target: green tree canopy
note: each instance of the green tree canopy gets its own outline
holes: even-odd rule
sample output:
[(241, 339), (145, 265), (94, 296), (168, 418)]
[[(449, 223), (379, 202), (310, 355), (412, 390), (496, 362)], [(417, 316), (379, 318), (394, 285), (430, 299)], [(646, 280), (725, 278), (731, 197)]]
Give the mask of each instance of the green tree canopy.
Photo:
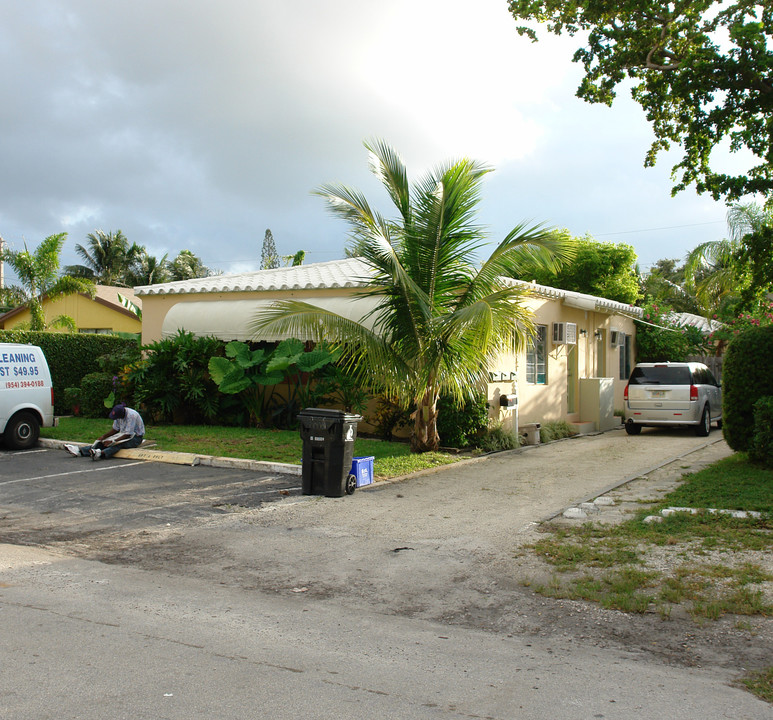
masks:
[[(769, 194), (773, 187), (773, 4), (750, 0), (622, 0), (613, 3), (594, 0), (509, 0), (509, 9), (516, 20), (546, 23), (548, 32), (582, 37), (583, 41), (572, 58), (583, 65), (586, 72), (576, 94), (587, 102), (612, 104), (619, 84), (632, 85), (632, 97), (643, 107), (656, 137), (645, 160), (645, 166), (653, 165), (659, 152), (680, 144), (684, 157), (673, 167), (675, 193), (694, 183), (698, 192), (734, 200), (751, 193)], [(757, 164), (735, 175), (716, 170), (712, 150), (726, 142), (733, 151), (747, 150)], [(517, 31), (536, 40), (535, 28), (521, 25)]]
[[(93, 282), (87, 279), (68, 276), (59, 277), (60, 257), (61, 250), (67, 237), (67, 232), (46, 237), (34, 251), (29, 251), (25, 243), (24, 250), (13, 250), (5, 248), (0, 257), (12, 267), (18, 277), (21, 287), (16, 290), (17, 298), (21, 295), (31, 315), (30, 330), (41, 331), (45, 329), (47, 324), (42, 302), (45, 297), (50, 299), (82, 292), (86, 293), (93, 298), (95, 290)], [(61, 324), (71, 327), (75, 324), (70, 317), (61, 316), (52, 320), (52, 323)]]
[(198, 278), (207, 277), (212, 273), (192, 251), (186, 249), (179, 252), (175, 259), (168, 264), (169, 275), (173, 281), (188, 280)]
[(363, 324), (303, 302), (283, 300), (254, 318), (252, 328), (257, 339), (280, 331), (291, 336), (311, 336), (318, 340), (333, 339), (348, 353), (349, 364), (365, 386), (399, 399), (405, 407), (414, 407), (411, 446), (414, 451), (437, 450), (440, 441), (437, 430), (437, 404), (440, 393), (452, 395), (457, 402), (473, 398), (486, 383), (493, 358), (502, 350), (523, 345), (534, 329), (531, 313), (522, 302), (524, 290), (503, 280), (503, 276), (514, 276), (526, 261), (534, 264), (535, 257), (548, 266), (571, 257), (572, 247), (565, 238), (537, 227), (516, 226), (481, 265), (477, 255), (488, 239), (475, 221), (481, 184), (489, 168), (468, 159), (442, 165), (412, 185), (400, 156), (381, 140), (367, 143), (372, 173), (381, 181), (398, 213), (392, 221), (371, 208), (361, 192), (340, 184), (323, 185), (316, 193), (328, 200), (332, 212), (349, 223), (357, 249), (372, 271), (362, 280), (366, 285), (363, 295), (377, 299), (377, 307)]
[(573, 243), (576, 247), (576, 254), (570, 263), (566, 263), (554, 270), (537, 264), (527, 265), (520, 270), (518, 278), (527, 281), (535, 280), (540, 284), (592, 295), (630, 304), (635, 303), (639, 295), (639, 279), (635, 264), (637, 257), (634, 249), (631, 245), (598, 242), (589, 237), (573, 239), (567, 230), (556, 231), (565, 243)]

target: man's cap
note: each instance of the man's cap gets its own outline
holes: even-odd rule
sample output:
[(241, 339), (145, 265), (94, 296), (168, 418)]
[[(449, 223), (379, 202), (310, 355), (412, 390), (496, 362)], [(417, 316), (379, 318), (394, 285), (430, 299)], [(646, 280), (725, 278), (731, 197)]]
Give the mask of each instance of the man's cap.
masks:
[(116, 404), (112, 409), (109, 414), (109, 419), (113, 420), (125, 417), (126, 413), (126, 406), (123, 404)]

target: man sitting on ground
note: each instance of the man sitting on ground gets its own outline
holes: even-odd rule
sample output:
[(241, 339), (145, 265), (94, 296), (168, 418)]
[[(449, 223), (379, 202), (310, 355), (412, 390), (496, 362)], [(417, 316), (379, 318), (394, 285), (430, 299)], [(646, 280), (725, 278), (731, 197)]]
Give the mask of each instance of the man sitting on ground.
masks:
[(137, 447), (143, 442), (145, 430), (144, 423), (139, 413), (121, 403), (113, 407), (109, 414), (109, 418), (114, 421), (111, 429), (99, 438), (90, 446), (81, 447), (73, 444), (65, 444), (65, 449), (74, 456), (89, 456), (94, 460), (109, 458), (121, 449), (125, 449)]

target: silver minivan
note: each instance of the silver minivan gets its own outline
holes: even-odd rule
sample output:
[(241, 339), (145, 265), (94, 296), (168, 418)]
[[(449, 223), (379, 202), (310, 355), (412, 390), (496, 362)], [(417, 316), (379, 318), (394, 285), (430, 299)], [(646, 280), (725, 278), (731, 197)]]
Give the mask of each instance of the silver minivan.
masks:
[(640, 363), (635, 366), (624, 392), (625, 418), (625, 430), (630, 435), (639, 434), (644, 426), (673, 426), (692, 425), (699, 436), (708, 436), (712, 421), (720, 428), (722, 423), (722, 398), (720, 386), (709, 369), (703, 363), (689, 362), (664, 362), (660, 363)]

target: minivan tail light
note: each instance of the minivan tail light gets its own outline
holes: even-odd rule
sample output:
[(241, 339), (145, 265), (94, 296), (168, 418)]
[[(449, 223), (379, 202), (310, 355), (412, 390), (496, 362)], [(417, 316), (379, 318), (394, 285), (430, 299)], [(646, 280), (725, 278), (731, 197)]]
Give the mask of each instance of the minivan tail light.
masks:
[(52, 408), (54, 405), (54, 390), (52, 385), (50, 392), (51, 392), (51, 402)]
[(624, 401), (628, 401), (629, 389), (629, 387), (627, 383), (624, 390)]
[(691, 385), (690, 388), (690, 401), (697, 401), (698, 399), (698, 389), (695, 385)]

